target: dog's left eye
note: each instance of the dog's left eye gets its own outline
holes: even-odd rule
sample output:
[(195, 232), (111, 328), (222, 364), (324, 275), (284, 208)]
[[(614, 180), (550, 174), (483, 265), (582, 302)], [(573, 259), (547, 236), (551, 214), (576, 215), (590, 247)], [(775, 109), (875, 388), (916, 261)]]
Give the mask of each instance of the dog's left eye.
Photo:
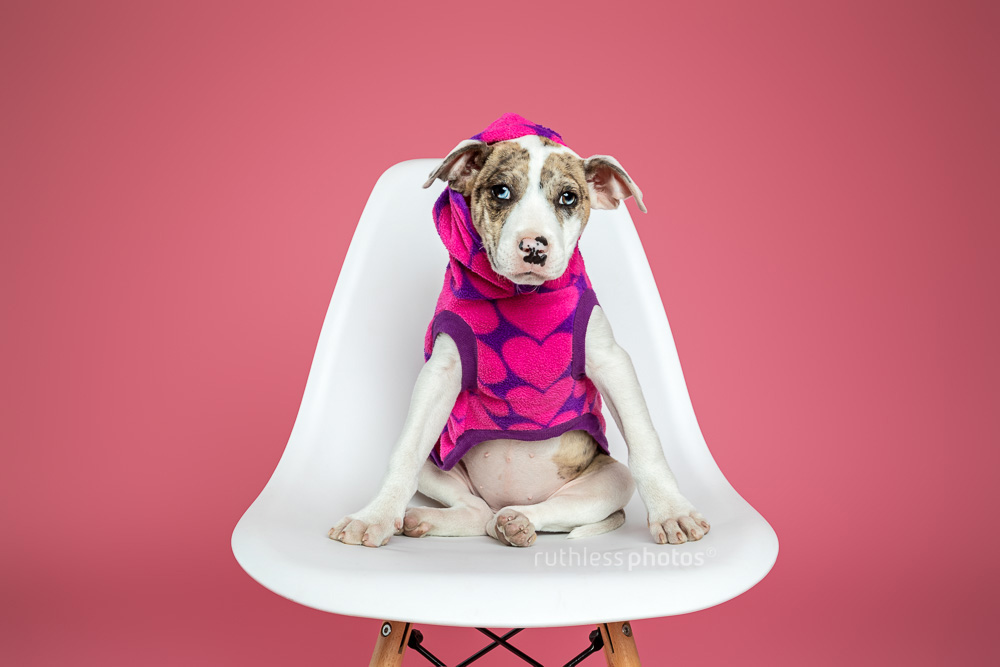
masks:
[(510, 190), (507, 185), (500, 184), (492, 187), (492, 192), (496, 198), (503, 200), (509, 200), (511, 195)]
[(567, 191), (562, 194), (559, 201), (560, 204), (570, 206), (576, 203), (576, 196), (574, 193)]

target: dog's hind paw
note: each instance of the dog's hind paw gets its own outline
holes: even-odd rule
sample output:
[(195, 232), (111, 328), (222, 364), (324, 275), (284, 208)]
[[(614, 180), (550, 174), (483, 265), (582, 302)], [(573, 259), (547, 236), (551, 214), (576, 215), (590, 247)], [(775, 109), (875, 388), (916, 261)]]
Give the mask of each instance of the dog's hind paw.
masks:
[(483, 500), (480, 507), (463, 505), (442, 508), (424, 507), (411, 507), (406, 510), (403, 525), (403, 534), (410, 537), (437, 536), (473, 536), (486, 534), (485, 524), (493, 518), (493, 513)]
[(403, 530), (403, 534), (410, 537), (421, 537), (427, 534), (432, 528), (432, 524), (426, 510), (435, 508), (422, 508), (408, 508), (404, 517)]
[(504, 508), (497, 512), (495, 519), (488, 527), (488, 533), (500, 542), (511, 546), (524, 547), (533, 545), (538, 537), (535, 528), (529, 519), (519, 511)]
[(328, 533), (329, 538), (346, 544), (373, 547), (383, 546), (388, 543), (393, 534), (401, 533), (403, 525), (403, 517), (385, 518), (367, 517), (360, 513), (356, 516), (347, 516), (340, 520)]

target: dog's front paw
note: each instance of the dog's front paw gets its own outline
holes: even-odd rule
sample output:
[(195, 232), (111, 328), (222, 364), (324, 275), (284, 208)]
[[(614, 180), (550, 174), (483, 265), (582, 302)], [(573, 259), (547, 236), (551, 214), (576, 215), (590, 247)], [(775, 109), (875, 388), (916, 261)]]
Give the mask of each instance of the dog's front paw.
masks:
[(710, 531), (710, 523), (685, 498), (676, 503), (672, 503), (656, 513), (650, 511), (648, 519), (649, 528), (654, 541), (659, 544), (682, 544), (686, 542), (699, 540)]
[(381, 515), (362, 511), (358, 513), (344, 517), (329, 531), (328, 536), (345, 544), (360, 545), (371, 547), (383, 546), (388, 543), (392, 535), (401, 533), (403, 524), (403, 516)]

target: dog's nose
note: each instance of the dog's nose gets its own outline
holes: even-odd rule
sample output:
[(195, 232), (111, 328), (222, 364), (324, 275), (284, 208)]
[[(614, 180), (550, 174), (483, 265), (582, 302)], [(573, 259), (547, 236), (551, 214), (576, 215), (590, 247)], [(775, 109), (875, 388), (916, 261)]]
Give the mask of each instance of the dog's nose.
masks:
[(523, 261), (530, 264), (544, 265), (546, 260), (547, 243), (547, 239), (541, 235), (536, 237), (525, 237), (520, 240), (518, 246), (521, 251), (525, 253)]

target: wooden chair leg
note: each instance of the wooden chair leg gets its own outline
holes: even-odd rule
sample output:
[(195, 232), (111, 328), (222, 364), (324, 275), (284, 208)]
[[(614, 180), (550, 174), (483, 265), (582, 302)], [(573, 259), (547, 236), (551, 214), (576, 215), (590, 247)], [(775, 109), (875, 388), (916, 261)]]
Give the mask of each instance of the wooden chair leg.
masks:
[(604, 643), (604, 653), (608, 667), (640, 667), (640, 662), (630, 622), (602, 623), (599, 627)]
[(406, 623), (394, 621), (384, 621), (380, 627), (380, 633), (372, 655), (369, 667), (401, 667), (412, 627), (410, 623)]

